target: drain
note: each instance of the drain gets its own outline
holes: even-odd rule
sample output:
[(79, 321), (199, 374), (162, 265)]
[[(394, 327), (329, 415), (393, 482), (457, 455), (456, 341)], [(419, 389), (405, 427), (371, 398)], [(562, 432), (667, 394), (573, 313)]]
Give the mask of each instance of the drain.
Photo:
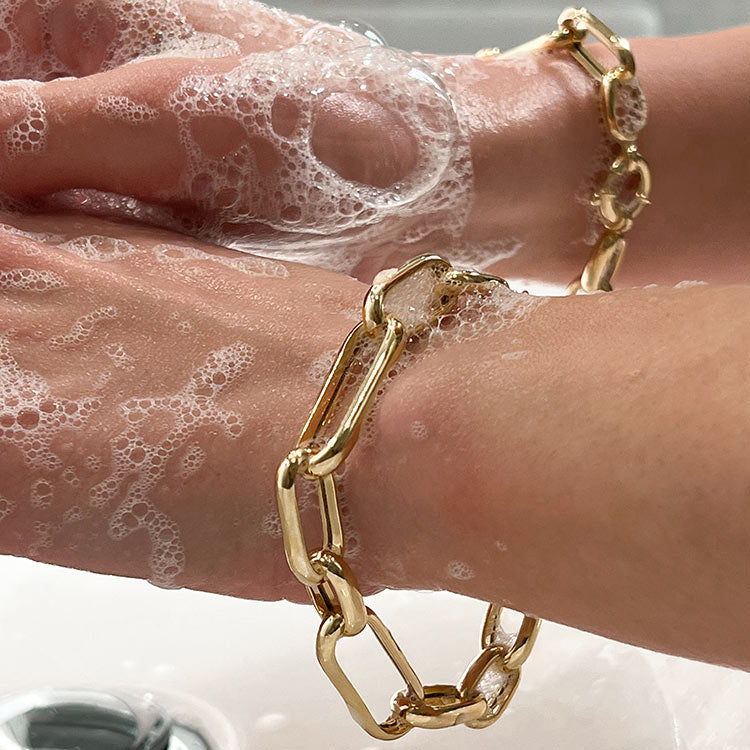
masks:
[(161, 707), (142, 697), (93, 691), (75, 690), (39, 690), (9, 697), (0, 701), (0, 750), (211, 750), (211, 746), (197, 730), (174, 721)]

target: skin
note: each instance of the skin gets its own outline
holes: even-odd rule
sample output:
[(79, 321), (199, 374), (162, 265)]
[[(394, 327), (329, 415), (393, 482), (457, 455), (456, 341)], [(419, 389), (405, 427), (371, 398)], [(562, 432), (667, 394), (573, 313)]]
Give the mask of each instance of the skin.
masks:
[[(640, 143), (657, 176), (653, 202), (630, 235), (634, 249), (619, 278), (623, 284), (697, 277), (714, 282), (710, 287), (625, 289), (609, 295), (550, 300), (512, 329), (490, 330), (473, 342), (448, 341), (437, 351), (416, 360), (389, 384), (375, 416), (375, 441), (349, 458), (345, 493), (349, 523), (361, 540), (356, 566), (363, 588), (448, 588), (650, 648), (748, 669), (750, 610), (744, 562), (750, 526), (743, 450), (750, 428), (746, 350), (750, 313), (741, 251), (748, 189), (740, 165), (747, 162), (748, 83), (737, 74), (733, 88), (717, 86), (719, 75), (746, 65), (748, 28), (682, 40), (637, 40), (634, 45), (651, 117)], [(255, 598), (301, 597), (302, 589), (285, 567), (280, 541), (260, 531), (273, 509), (274, 467), (292, 446), (319, 386), (307, 377), (317, 357), (338, 348), (368, 287), (353, 278), (290, 263), (286, 277), (250, 276), (210, 259), (213, 254), (234, 257), (191, 238), (188, 242), (208, 255), (172, 266), (155, 262), (153, 247), (162, 242), (186, 245), (186, 238), (158, 229), (76, 215), (3, 216), (8, 226), (71, 237), (96, 234), (130, 240), (139, 252), (103, 264), (84, 260), (60, 248), (59, 241), (37, 243), (5, 233), (0, 244), (0, 269), (32, 268), (56, 272), (68, 287), (42, 294), (13, 289), (0, 295), (0, 320), (18, 366), (42, 375), (55, 395), (77, 398), (93, 389), (91, 375), (111, 366), (102, 346), (120, 342), (139, 364), (133, 371), (117, 371), (100, 390), (100, 405), (83, 430), (60, 432), (53, 447), (89, 486), (102, 476), (87, 469), (86, 455), (108, 456), (107, 447), (123, 429), (120, 405), (125, 398), (174, 394), (213, 350), (239, 340), (256, 353), (251, 369), (217, 397), (218, 404), (240, 415), (244, 428), (236, 439), (207, 428), (195, 435), (207, 458), (202, 468), (181, 485), (174, 465), (154, 493), (154, 503), (177, 522), (187, 556), (178, 585)], [(500, 268), (504, 274), (572, 278), (584, 257), (585, 214), (572, 198), (597, 139), (594, 94), (580, 71), (541, 61), (538, 77), (525, 78), (516, 64), (482, 63), (482, 78), (468, 70), (481, 64), (459, 59), (457, 95), (469, 123), (477, 196), (466, 234), (476, 240), (513, 231), (524, 237), (525, 250)], [(152, 60), (97, 74), (97, 54), (71, 56), (71, 73), (86, 77), (47, 83), (40, 89), (50, 120), (47, 150), (3, 164), (0, 191), (28, 200), (65, 187), (94, 187), (184, 206), (174, 175), (182, 158), (163, 96), (195, 62), (183, 59)], [(0, 496), (18, 499), (15, 511), (0, 523), (0, 551), (103, 572), (149, 577), (148, 540), (139, 532), (116, 544), (107, 536), (107, 512), (64, 526), (31, 555), (39, 519), (55, 523), (81, 497), (54, 473), (55, 506), (32, 511), (26, 502), (34, 478), (17, 447), (0, 441)], [(406, 162), (413, 144), (408, 134), (386, 126), (389, 113), (355, 99), (333, 102), (318, 133), (321, 159), (343, 159), (365, 181), (390, 180)], [(92, 97), (115, 90), (158, 109), (160, 117), (144, 126), (115, 125), (91, 114)], [(100, 325), (72, 356), (45, 343), (89, 311), (114, 304), (119, 316)], [(287, 45), (307, 22), (274, 18), (261, 44)], [(361, 279), (399, 260), (405, 249), (384, 243), (357, 271)], [(194, 24), (236, 22), (197, 3), (191, 12)], [(697, 57), (696, 76), (686, 77), (672, 53), (676, 45)], [(446, 573), (453, 559), (470, 565), (475, 577), (459, 581)], [(169, 322), (173, 311), (192, 324), (191, 336), (177, 336)], [(503, 110), (498, 92), (524, 92), (515, 111)], [(422, 421), (428, 439), (416, 441), (407, 426)], [(312, 540), (317, 523), (314, 509), (303, 513)], [(202, 63), (225, 71), (236, 63), (223, 58)], [(507, 199), (508, 184), (529, 200)], [(510, 350), (527, 352), (516, 361), (501, 358)], [(660, 248), (660, 254), (636, 254), (636, 247)], [(214, 138), (227, 136), (219, 122)]]

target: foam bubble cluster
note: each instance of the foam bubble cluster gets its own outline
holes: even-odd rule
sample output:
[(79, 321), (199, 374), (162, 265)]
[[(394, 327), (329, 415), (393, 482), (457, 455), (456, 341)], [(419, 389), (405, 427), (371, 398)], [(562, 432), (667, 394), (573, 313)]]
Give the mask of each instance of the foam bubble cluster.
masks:
[[(37, 0), (32, 4), (19, 0), (7, 0), (0, 15), (0, 63), (7, 78), (32, 78), (43, 81), (70, 75), (83, 75), (115, 67), (140, 56), (157, 53), (168, 40), (187, 39), (195, 33), (180, 11), (179, 3), (174, 0), (84, 0), (69, 4), (57, 3), (52, 0)], [(63, 36), (68, 31), (76, 32), (74, 37)]]
[(28, 268), (19, 268), (6, 271), (0, 271), (0, 291), (25, 291), (39, 293), (67, 288), (68, 284), (59, 274), (48, 270), (40, 270)]
[(473, 569), (465, 562), (455, 560), (449, 562), (447, 566), (447, 572), (450, 577), (454, 579), (464, 581), (473, 579), (476, 575)]
[(52, 348), (67, 348), (85, 342), (93, 333), (96, 327), (101, 321), (113, 319), (117, 317), (117, 308), (114, 306), (104, 306), (97, 309), (78, 318), (72, 325), (70, 331), (66, 334), (62, 334), (56, 335), (50, 338), (49, 343)]
[[(224, 73), (186, 76), (168, 102), (177, 116), (188, 163), (182, 177), (183, 189), (203, 211), (186, 219), (185, 229), (240, 248), (282, 259), (293, 259), (345, 270), (356, 264), (364, 249), (351, 246), (354, 237), (361, 241), (376, 227), (381, 242), (385, 231), (399, 236), (406, 218), (428, 218), (420, 227), (411, 221), (409, 242), (440, 228), (462, 229), (468, 207), (471, 170), (467, 136), (461, 132), (449, 93), (427, 64), (405, 53), (383, 47), (354, 32), (321, 24), (311, 29), (300, 44), (284, 50), (249, 55), (234, 69)], [(328, 98), (349, 95), (367, 98), (389, 109), (413, 136), (419, 150), (413, 170), (397, 183), (380, 188), (347, 179), (318, 158), (312, 139), (321, 106)], [(331, 252), (331, 245), (347, 245), (344, 251)], [(217, 124), (226, 137), (215, 138)]]
[(63, 249), (88, 260), (100, 262), (106, 262), (124, 258), (138, 251), (134, 245), (126, 240), (99, 235), (90, 235), (75, 238), (62, 242), (59, 246)]
[(30, 501), (33, 508), (45, 508), (50, 505), (54, 496), (54, 486), (48, 479), (40, 478), (34, 481), (31, 486)]
[[(241, 61), (233, 70), (216, 74), (196, 72), (181, 80), (166, 106), (177, 115), (186, 160), (178, 191), (200, 209), (176, 213), (94, 190), (64, 191), (55, 198), (61, 205), (139, 218), (259, 255), (352, 272), (368, 251), (386, 241), (409, 244), (436, 233), (455, 240), (464, 229), (471, 205), (472, 170), (468, 128), (458, 119), (449, 90), (428, 62), (386, 46), (372, 30), (363, 26), (308, 25), (258, 3), (221, 3), (214, 24), (222, 33), (207, 33), (192, 26), (176, 0), (79, 0), (69, 6), (48, 0), (36, 0), (37, 16), (29, 18), (23, 0), (9, 0), (0, 16), (0, 62), (9, 77), (46, 81), (65, 75), (84, 75), (154, 56), (206, 57), (231, 55)], [(381, 105), (411, 135), (417, 158), (409, 173), (389, 186), (366, 184), (345, 177), (318, 157), (314, 143), (321, 112), (331, 97), (352, 97)], [(26, 116), (5, 133), (9, 155), (44, 147), (47, 126), (43, 106), (31, 83), (23, 89)], [(99, 95), (94, 111), (110, 119), (142, 125), (159, 116), (153, 108), (121, 94)], [(94, 260), (104, 260), (95, 239), (77, 238), (68, 248)], [(263, 30), (274, 42), (251, 45), (261, 50), (249, 53), (236, 41), (261, 35)], [(23, 35), (39, 35), (33, 55)], [(162, 197), (165, 205), (174, 199), (174, 185)], [(229, 16), (248, 22), (230, 24)], [(121, 256), (116, 246), (110, 256)]]
[(9, 500), (5, 496), (0, 495), (0, 521), (4, 520), (8, 516), (12, 513), (15, 508), (15, 503)]
[(182, 264), (194, 271), (200, 272), (200, 266), (193, 261), (199, 261), (223, 265), (234, 270), (250, 276), (259, 276), (277, 278), (286, 278), (289, 274), (288, 269), (283, 264), (273, 260), (245, 255), (226, 256), (208, 253), (193, 247), (164, 243), (155, 246), (152, 251), (158, 262), (167, 263)]
[(74, 467), (68, 465), (64, 470), (61, 476), (63, 480), (72, 487), (77, 488), (81, 486), (81, 482)]
[(65, 429), (79, 429), (85, 425), (91, 416), (101, 405), (100, 399), (90, 396), (85, 396), (75, 400), (57, 397), (51, 393), (49, 384), (38, 374), (20, 367), (11, 352), (9, 340), (0, 334), (0, 441), (8, 442), (17, 447), (23, 455), (27, 466), (37, 469), (54, 470), (61, 466), (61, 459), (49, 449), (53, 438)]
[(96, 100), (94, 111), (107, 119), (137, 124), (153, 120), (158, 117), (158, 111), (147, 105), (138, 103), (125, 96), (105, 95), (99, 95)]
[(122, 343), (112, 342), (105, 345), (104, 349), (105, 353), (111, 360), (115, 368), (130, 371), (134, 369), (135, 358), (127, 353)]
[(184, 481), (197, 472), (205, 462), (206, 456), (205, 452), (198, 443), (192, 443), (187, 448), (180, 461), (180, 476)]
[[(149, 498), (150, 492), (165, 474), (168, 463), (200, 428), (211, 426), (219, 426), (229, 438), (237, 438), (242, 432), (243, 424), (239, 415), (222, 409), (216, 402), (217, 396), (248, 371), (254, 359), (254, 349), (247, 344), (237, 342), (210, 354), (182, 388), (168, 396), (131, 398), (121, 404), (120, 410), (127, 427), (111, 441), (112, 465), (107, 476), (89, 490), (89, 504), (97, 509), (107, 507), (118, 497), (122, 498), (109, 523), (109, 535), (116, 540), (121, 540), (138, 530), (146, 530), (151, 544), (150, 564), (154, 583), (170, 585), (183, 569), (185, 557), (177, 525), (154, 505)], [(147, 428), (156, 425), (161, 415), (166, 415), (169, 426), (163, 436), (150, 442), (146, 436)], [(182, 459), (187, 468), (198, 467), (200, 458), (192, 444)]]
[(21, 84), (13, 83), (0, 93), (0, 105), (6, 111), (10, 110), (12, 100), (12, 111), (19, 109), (22, 113), (21, 118), (16, 118), (12, 125), (5, 130), (3, 138), (7, 157), (11, 159), (21, 154), (27, 154), (42, 151), (46, 146), (46, 142), (48, 126), (44, 102), (37, 92), (39, 84), (30, 80)]

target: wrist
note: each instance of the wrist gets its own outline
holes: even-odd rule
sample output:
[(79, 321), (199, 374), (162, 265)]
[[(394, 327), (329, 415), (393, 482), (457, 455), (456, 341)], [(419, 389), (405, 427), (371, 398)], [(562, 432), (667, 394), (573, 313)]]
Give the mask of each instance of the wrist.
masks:
[(451, 59), (456, 81), (454, 94), (458, 111), (470, 133), (473, 163), (475, 199), (467, 231), (468, 242), (508, 241), (508, 246), (521, 243), (517, 253), (493, 267), (512, 278), (527, 276), (565, 282), (578, 271), (588, 252), (583, 240), (589, 228), (589, 214), (582, 202), (591, 198), (586, 185), (596, 170), (603, 134), (596, 91), (585, 72), (566, 54), (556, 51), (531, 53), (522, 57), (493, 60), (462, 57)]

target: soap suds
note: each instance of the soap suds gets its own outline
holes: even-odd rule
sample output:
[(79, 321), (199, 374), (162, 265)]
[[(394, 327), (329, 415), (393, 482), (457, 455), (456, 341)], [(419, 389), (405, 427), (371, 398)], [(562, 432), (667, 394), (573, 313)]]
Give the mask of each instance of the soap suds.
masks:
[(447, 573), (451, 578), (462, 581), (466, 581), (475, 578), (476, 574), (474, 570), (469, 565), (464, 562), (455, 560), (448, 563), (447, 568)]
[[(243, 424), (239, 415), (220, 408), (215, 399), (249, 370), (255, 356), (253, 348), (241, 341), (212, 352), (181, 389), (168, 396), (131, 398), (120, 405), (120, 412), (127, 427), (110, 441), (112, 464), (109, 474), (89, 491), (89, 504), (95, 508), (107, 508), (117, 497), (121, 501), (109, 521), (109, 534), (115, 540), (121, 540), (138, 530), (144, 530), (148, 535), (151, 546), (150, 564), (153, 583), (169, 587), (184, 568), (185, 555), (177, 525), (154, 505), (149, 498), (151, 491), (164, 476), (168, 462), (199, 429), (206, 427), (220, 427), (228, 438), (235, 439), (242, 433)], [(144, 425), (158, 415), (168, 415), (170, 426), (161, 437), (150, 443), (144, 436)], [(199, 459), (194, 452), (189, 468)]]
[(89, 418), (101, 405), (100, 399), (92, 396), (84, 396), (75, 400), (57, 397), (53, 395), (47, 382), (38, 374), (20, 367), (11, 353), (10, 340), (0, 334), (0, 440), (15, 445), (23, 454), (26, 465), (30, 468), (52, 470), (61, 467), (61, 459), (49, 449), (52, 441), (63, 429), (79, 429), (85, 426)]
[(97, 235), (90, 235), (75, 238), (61, 243), (61, 248), (88, 260), (99, 262), (108, 262), (129, 256), (136, 252), (137, 248), (127, 240)]
[(15, 508), (15, 504), (4, 496), (0, 495), (0, 521), (2, 521), (7, 517), (13, 512)]
[(49, 343), (51, 347), (57, 349), (70, 347), (84, 342), (92, 336), (98, 324), (105, 320), (111, 320), (117, 317), (117, 309), (113, 306), (104, 306), (82, 316), (75, 321), (67, 334), (59, 334), (50, 338)]
[(36, 293), (42, 293), (66, 288), (68, 284), (60, 275), (48, 270), (40, 270), (28, 268), (19, 268), (0, 272), (0, 291), (24, 291)]

